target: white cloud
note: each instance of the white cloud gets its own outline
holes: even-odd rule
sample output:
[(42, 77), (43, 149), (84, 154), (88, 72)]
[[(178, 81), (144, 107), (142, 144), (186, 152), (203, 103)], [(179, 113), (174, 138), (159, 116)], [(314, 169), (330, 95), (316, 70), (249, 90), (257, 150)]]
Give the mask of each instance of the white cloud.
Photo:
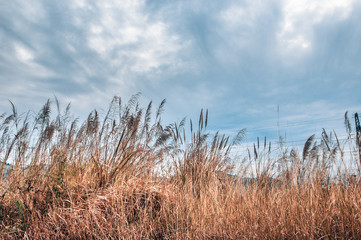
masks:
[(259, 27), (259, 21), (264, 17), (265, 13), (269, 12), (269, 9), (267, 9), (268, 4), (262, 1), (255, 0), (253, 1), (247, 1), (241, 5), (239, 4), (233, 4), (224, 10), (220, 12), (219, 17), (222, 25), (228, 33), (231, 42), (235, 46), (243, 48), (252, 41), (252, 35), (256, 34)]
[(46, 16), (43, 5), (41, 1), (33, 0), (35, 1), (22, 1), (19, 3), (15, 3), (21, 15), (29, 21), (34, 22), (39, 22), (43, 20)]
[(314, 25), (321, 22), (327, 18), (332, 16), (332, 21), (338, 21), (346, 19), (349, 16), (352, 9), (353, 0), (320, 0), (316, 1), (310, 0), (285, 0), (282, 11), (283, 11), (283, 20), (278, 36), (279, 43), (281, 47), (286, 53), (303, 50), (303, 51), (312, 49), (312, 33)]
[(14, 52), (17, 60), (18, 61), (22, 64), (23, 64), (22, 69), (23, 72), (27, 72), (29, 75), (34, 76), (41, 78), (43, 78), (55, 76), (53, 72), (42, 65), (38, 64), (35, 60), (36, 60), (35, 52), (30, 49), (19, 43), (15, 42), (16, 43), (13, 43)]
[(17, 43), (15, 43), (14, 46), (15, 53), (19, 61), (23, 62), (24, 63), (29, 63), (34, 59), (34, 55), (33, 55), (32, 51), (25, 47)]
[(115, 65), (119, 64), (119, 67), (127, 67), (130, 71), (139, 72), (147, 72), (162, 66), (168, 66), (178, 61), (174, 56), (183, 46), (178, 36), (169, 31), (169, 26), (163, 21), (153, 19), (144, 11), (144, 1), (127, 1), (119, 3), (116, 1), (106, 1), (97, 5), (100, 14), (99, 18), (94, 20), (89, 27), (87, 39), (89, 47), (98, 53), (104, 60), (108, 60), (110, 65)]
[[(265, 104), (273, 105), (289, 103), (287, 115), (299, 118), (304, 113), (309, 119), (333, 109), (328, 102), (339, 102), (341, 110), (358, 102), (360, 95), (344, 93), (359, 90), (359, 47), (360, 33), (357, 29), (359, 18), (351, 0), (309, 1), (297, 1), (257, 0), (212, 2), (202, 1), (164, 1), (160, 3), (153, 1), (123, 0), (85, 1), (64, 1), (55, 5), (37, 0), (20, 9), (22, 2), (15, 0), (0, 7), (3, 26), (0, 30), (0, 77), (4, 88), (1, 97), (3, 103), (8, 99), (35, 106), (54, 93), (64, 102), (73, 101), (76, 115), (86, 113), (93, 108), (105, 107), (114, 93), (126, 99), (132, 94), (141, 91), (147, 99), (158, 100), (165, 97), (168, 101), (166, 114), (169, 120), (187, 115), (193, 117), (198, 115), (200, 108), (209, 108), (220, 127), (235, 127), (243, 118), (245, 126), (254, 126), (261, 115), (266, 119), (277, 111), (273, 108), (267, 111)], [(326, 104), (315, 104), (320, 99), (326, 100)], [(303, 101), (307, 106), (299, 106)], [(315, 33), (322, 27), (322, 31)]]
[(255, 24), (257, 20), (261, 15), (261, 13), (266, 5), (263, 1), (259, 1), (256, 0), (252, 1), (245, 1), (247, 2), (241, 5), (236, 4), (231, 6), (220, 13), (220, 18), (226, 22), (227, 23), (226, 27), (233, 28), (239, 28), (240, 26), (244, 26), (253, 27)]

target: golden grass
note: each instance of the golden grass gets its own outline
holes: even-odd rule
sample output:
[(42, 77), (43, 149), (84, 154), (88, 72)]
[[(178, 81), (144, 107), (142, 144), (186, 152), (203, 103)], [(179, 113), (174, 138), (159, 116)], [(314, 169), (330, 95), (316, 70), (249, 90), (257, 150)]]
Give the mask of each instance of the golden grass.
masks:
[[(283, 151), (281, 157), (271, 157), (271, 149), (257, 142), (248, 160), (256, 163), (255, 178), (246, 183), (240, 170), (237, 177), (228, 174), (234, 167), (229, 161), (232, 146), (238, 143), (244, 131), (231, 141), (228, 137), (216, 135), (212, 137), (206, 133), (208, 114), (202, 111), (196, 131), (190, 122), (191, 132), (185, 132), (185, 121), (164, 127), (160, 117), (164, 104), (163, 100), (152, 121), (152, 103), (145, 111), (139, 107), (135, 96), (126, 104), (122, 104), (119, 97), (115, 96), (105, 117), (101, 122), (96, 111), (92, 112), (84, 123), (80, 125), (70, 116), (68, 107), (63, 113), (58, 109), (56, 116), (52, 121), (49, 101), (37, 115), (18, 115), (14, 106), (11, 115), (1, 115), (1, 131), (0, 156), (1, 163), (0, 220), (0, 239), (226, 239), (310, 239), (361, 238), (361, 188), (357, 178), (349, 178), (342, 166), (344, 153), (341, 144), (323, 131), (323, 141), (318, 143), (311, 137), (306, 143), (301, 157), (296, 151)], [(10, 170), (5, 162), (14, 163)], [(242, 163), (241, 168), (245, 168), (246, 164)]]

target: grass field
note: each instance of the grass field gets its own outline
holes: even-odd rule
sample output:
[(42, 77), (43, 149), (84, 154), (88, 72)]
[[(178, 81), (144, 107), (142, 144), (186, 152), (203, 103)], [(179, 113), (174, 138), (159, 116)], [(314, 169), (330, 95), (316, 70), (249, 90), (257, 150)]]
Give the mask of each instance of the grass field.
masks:
[[(335, 133), (322, 132), (322, 140), (318, 142), (312, 136), (306, 141), (302, 153), (286, 148), (278, 155), (270, 154), (271, 148), (268, 142), (256, 142), (236, 166), (230, 159), (232, 148), (241, 142), (244, 130), (232, 139), (217, 133), (212, 135), (207, 132), (208, 114), (202, 110), (198, 122), (184, 121), (166, 126), (162, 125), (161, 118), (165, 100), (153, 111), (152, 102), (145, 108), (140, 108), (136, 96), (122, 104), (120, 97), (114, 97), (107, 114), (102, 117), (94, 110), (83, 124), (71, 116), (69, 106), (62, 112), (56, 99), (52, 107), (48, 101), (38, 114), (18, 114), (14, 105), (12, 113), (0, 115), (0, 172), (2, 176), (0, 186), (0, 239), (236, 239), (361, 239), (361, 187), (359, 183), (359, 159), (348, 157), (346, 149), (354, 151), (354, 145), (351, 141), (340, 144)], [(346, 131), (351, 137), (351, 128), (346, 115), (345, 120)], [(346, 159), (354, 164), (352, 173)]]

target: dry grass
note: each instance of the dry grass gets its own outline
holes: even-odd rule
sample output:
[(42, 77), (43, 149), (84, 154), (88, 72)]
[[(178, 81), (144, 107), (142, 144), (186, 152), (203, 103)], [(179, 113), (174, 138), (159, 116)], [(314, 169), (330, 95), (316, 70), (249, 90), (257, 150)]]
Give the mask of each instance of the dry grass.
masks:
[[(202, 111), (196, 128), (190, 121), (190, 131), (186, 132), (185, 120), (165, 127), (161, 122), (164, 100), (153, 115), (151, 102), (145, 110), (140, 108), (135, 95), (127, 104), (122, 104), (119, 97), (114, 98), (102, 122), (97, 112), (93, 111), (82, 125), (69, 114), (69, 106), (62, 113), (56, 100), (56, 112), (52, 114), (49, 101), (38, 114), (19, 115), (14, 106), (11, 115), (0, 115), (1, 126), (0, 153), (1, 166), (0, 217), (0, 238), (10, 239), (226, 239), (310, 239), (361, 238), (361, 187), (358, 183), (358, 178), (348, 178), (347, 169), (343, 167), (344, 151), (335, 134), (322, 133), (322, 140), (319, 144), (311, 136), (306, 143), (302, 154), (284, 149), (278, 158), (271, 154), (271, 148), (265, 140), (264, 144), (256, 143), (247, 160), (254, 163), (256, 176), (245, 184), (245, 173), (250, 171), (246, 163), (242, 163), (237, 177), (228, 174), (234, 167), (229, 160), (232, 146), (238, 143), (245, 131), (240, 132), (232, 141), (227, 137), (216, 134), (211, 137), (206, 131), (209, 114)], [(11, 170), (4, 162), (12, 162)]]

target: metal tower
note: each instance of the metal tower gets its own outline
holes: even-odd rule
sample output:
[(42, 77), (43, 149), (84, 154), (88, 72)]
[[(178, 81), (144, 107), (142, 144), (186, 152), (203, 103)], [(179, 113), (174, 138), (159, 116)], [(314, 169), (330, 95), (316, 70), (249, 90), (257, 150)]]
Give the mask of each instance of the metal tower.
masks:
[(358, 150), (359, 160), (361, 164), (361, 128), (359, 119), (358, 114), (359, 113), (355, 113), (355, 119), (356, 135), (356, 141), (357, 145), (359, 152)]

